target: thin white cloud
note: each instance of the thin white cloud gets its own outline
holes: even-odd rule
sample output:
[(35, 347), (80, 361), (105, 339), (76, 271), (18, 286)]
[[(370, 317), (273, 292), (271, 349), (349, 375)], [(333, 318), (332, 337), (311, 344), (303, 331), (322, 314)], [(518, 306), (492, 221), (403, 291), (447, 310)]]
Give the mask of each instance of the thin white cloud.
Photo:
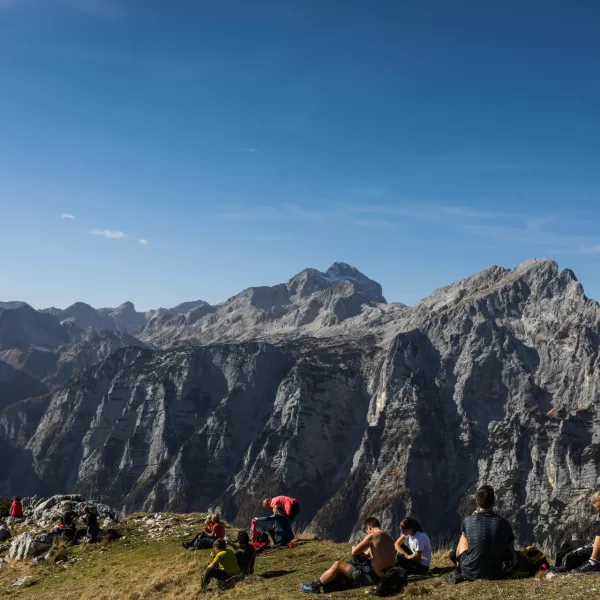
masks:
[(138, 240), (138, 243), (142, 245), (146, 245), (150, 242), (146, 239), (142, 239), (144, 238)]
[(248, 147), (250, 148), (241, 148), (242, 151), (250, 153), (259, 153), (260, 151), (259, 149), (252, 147)]
[(89, 232), (91, 235), (95, 235), (102, 236), (108, 239), (122, 239), (128, 237), (124, 232), (116, 230), (107, 230), (109, 229), (102, 230), (94, 229)]
[(60, 218), (70, 220), (74, 220), (77, 218), (71, 214), (67, 213), (62, 213), (60, 216)]
[(600, 245), (596, 245), (594, 246), (582, 247), (580, 248), (580, 252), (584, 254), (600, 254)]

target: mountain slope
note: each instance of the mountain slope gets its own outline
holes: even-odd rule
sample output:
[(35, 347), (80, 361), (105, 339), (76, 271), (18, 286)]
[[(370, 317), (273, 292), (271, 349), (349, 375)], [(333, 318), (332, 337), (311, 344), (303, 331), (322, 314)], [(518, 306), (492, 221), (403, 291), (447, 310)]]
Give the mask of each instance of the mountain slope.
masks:
[[(125, 347), (106, 357), (101, 364), (37, 401), (33, 409), (19, 402), (0, 413), (0, 444), (22, 459), (0, 471), (0, 490), (23, 489), (23, 493), (76, 490), (128, 508), (203, 510), (217, 506), (230, 518), (245, 524), (265, 494), (288, 491), (301, 500), (303, 521), (315, 532), (340, 539), (358, 533), (362, 519), (375, 513), (392, 529), (407, 512), (424, 520), (431, 535), (458, 531), (460, 515), (472, 509), (470, 497), (478, 483), (490, 483), (498, 490), (499, 510), (512, 520), (521, 539), (551, 548), (574, 531), (592, 532), (593, 524), (586, 497), (599, 481), (600, 307), (586, 298), (573, 273), (549, 261), (533, 260), (511, 270), (494, 267), (439, 290), (413, 308), (383, 304), (379, 288), (341, 266), (324, 274), (307, 270), (280, 287), (247, 289), (193, 324), (165, 314), (159, 339), (169, 330), (175, 336), (241, 338), (232, 342), (158, 350)], [(305, 324), (298, 314), (314, 301), (319, 304)], [(338, 302), (349, 300), (351, 311), (337, 314)], [(241, 310), (240, 327), (226, 317)]]

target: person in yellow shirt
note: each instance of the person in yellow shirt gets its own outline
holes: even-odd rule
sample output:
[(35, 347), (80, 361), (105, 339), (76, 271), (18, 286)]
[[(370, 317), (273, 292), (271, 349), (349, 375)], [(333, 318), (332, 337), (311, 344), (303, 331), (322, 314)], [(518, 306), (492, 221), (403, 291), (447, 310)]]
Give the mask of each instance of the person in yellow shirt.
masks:
[(213, 544), (216, 554), (213, 560), (202, 575), (202, 579), (201, 592), (205, 592), (211, 580), (216, 579), (219, 583), (224, 583), (233, 577), (241, 575), (241, 571), (236, 557), (234, 552), (228, 548), (224, 539), (217, 539)]

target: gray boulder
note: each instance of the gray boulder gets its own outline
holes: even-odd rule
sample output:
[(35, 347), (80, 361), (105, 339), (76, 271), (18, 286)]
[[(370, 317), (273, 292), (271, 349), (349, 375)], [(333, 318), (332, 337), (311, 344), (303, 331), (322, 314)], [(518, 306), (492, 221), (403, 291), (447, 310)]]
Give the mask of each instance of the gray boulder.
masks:
[(40, 534), (30, 531), (19, 535), (14, 538), (10, 546), (9, 553), (9, 558), (15, 560), (22, 560), (29, 557), (34, 557), (49, 550), (52, 545), (53, 537), (49, 534)]

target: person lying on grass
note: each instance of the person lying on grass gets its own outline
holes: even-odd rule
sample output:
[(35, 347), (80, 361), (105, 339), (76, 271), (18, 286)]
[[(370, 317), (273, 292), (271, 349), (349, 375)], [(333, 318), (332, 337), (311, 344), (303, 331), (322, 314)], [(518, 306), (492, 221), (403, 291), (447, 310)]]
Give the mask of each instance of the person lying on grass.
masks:
[(241, 571), (236, 557), (233, 551), (228, 548), (224, 539), (217, 539), (213, 546), (216, 553), (214, 558), (205, 571), (202, 576), (201, 583), (201, 593), (206, 591), (211, 580), (216, 579), (222, 585), (232, 578), (241, 575)]
[(364, 525), (366, 536), (362, 542), (352, 547), (352, 554), (353, 558), (351, 562), (337, 561), (314, 583), (301, 584), (300, 588), (302, 592), (315, 594), (320, 593), (323, 586), (330, 584), (340, 577), (345, 577), (351, 580), (354, 587), (376, 585), (384, 576), (384, 572), (394, 565), (395, 555), (394, 540), (385, 532), (381, 528), (380, 522), (375, 518), (368, 518)]

